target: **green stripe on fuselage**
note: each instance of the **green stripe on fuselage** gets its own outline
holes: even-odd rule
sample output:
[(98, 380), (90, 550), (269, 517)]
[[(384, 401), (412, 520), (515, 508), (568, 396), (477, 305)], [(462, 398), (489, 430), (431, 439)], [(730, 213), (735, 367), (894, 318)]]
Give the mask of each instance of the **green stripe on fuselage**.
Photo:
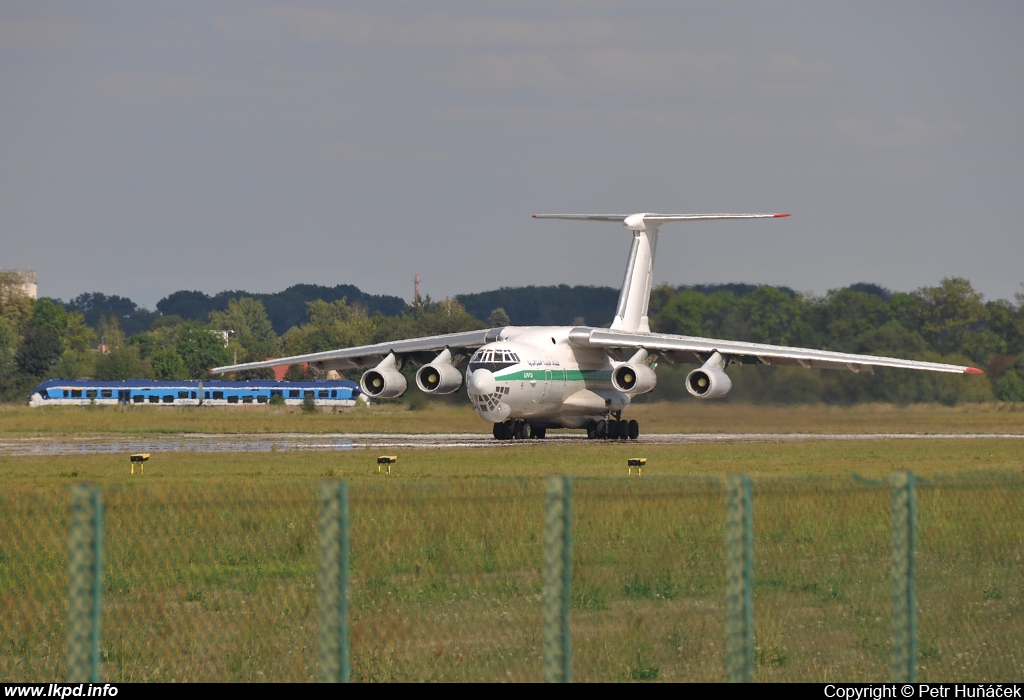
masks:
[(533, 381), (547, 380), (545, 372), (551, 372), (550, 381), (583, 381), (608, 382), (611, 378), (612, 370), (589, 370), (535, 369), (514, 371), (504, 374), (495, 375), (495, 380), (500, 382)]

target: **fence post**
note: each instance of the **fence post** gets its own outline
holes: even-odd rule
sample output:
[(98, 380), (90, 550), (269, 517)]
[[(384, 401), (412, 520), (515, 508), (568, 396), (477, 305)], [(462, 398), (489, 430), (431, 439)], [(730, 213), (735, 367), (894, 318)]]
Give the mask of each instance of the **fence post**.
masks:
[(571, 483), (567, 476), (549, 476), (546, 481), (545, 496), (543, 649), (543, 682), (572, 682), (569, 611), (571, 599), (572, 545)]
[(100, 488), (94, 484), (80, 483), (73, 485), (71, 492), (69, 546), (68, 622), (67, 663), (68, 682), (100, 682), (99, 654), (102, 578), (102, 508)]
[(916, 476), (910, 471), (897, 471), (892, 478), (892, 527), (891, 550), (892, 592), (892, 621), (891, 664), (893, 680), (897, 682), (916, 682), (918, 648), (918, 610), (916, 596), (916, 575), (915, 554), (918, 536), (916, 489)]
[(753, 527), (751, 478), (744, 474), (732, 474), (727, 476), (725, 493), (726, 509), (725, 536), (726, 579), (725, 606), (726, 638), (725, 643), (727, 679), (731, 682), (754, 682), (754, 638), (752, 592), (753, 554)]
[(320, 600), (319, 651), (319, 673), (321, 682), (349, 682), (351, 673), (350, 658), (347, 593), (349, 568), (349, 520), (347, 483), (340, 481), (325, 481), (320, 484), (319, 495), (319, 576)]

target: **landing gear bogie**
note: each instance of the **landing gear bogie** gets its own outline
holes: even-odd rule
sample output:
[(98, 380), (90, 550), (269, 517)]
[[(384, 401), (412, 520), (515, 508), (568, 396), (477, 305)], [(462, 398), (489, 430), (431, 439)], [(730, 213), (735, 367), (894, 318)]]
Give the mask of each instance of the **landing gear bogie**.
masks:
[(585, 426), (588, 439), (634, 440), (638, 439), (640, 431), (638, 420), (623, 420), (612, 417), (607, 420), (589, 420)]
[(511, 420), (494, 424), (492, 431), (493, 437), (498, 440), (527, 439), (544, 439), (546, 436), (546, 428), (535, 427), (529, 421), (523, 420)]

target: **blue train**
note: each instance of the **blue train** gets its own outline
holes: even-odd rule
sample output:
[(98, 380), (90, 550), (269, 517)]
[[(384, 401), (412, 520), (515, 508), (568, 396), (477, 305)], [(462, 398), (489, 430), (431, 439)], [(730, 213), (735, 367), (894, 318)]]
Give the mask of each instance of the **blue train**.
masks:
[(286, 405), (300, 405), (308, 394), (318, 406), (352, 406), (361, 395), (358, 383), (346, 380), (299, 382), (280, 382), (269, 380), (241, 381), (165, 381), (143, 380), (105, 381), (52, 379), (44, 382), (33, 390), (28, 402), (30, 406), (63, 405), (104, 405), (217, 406), (259, 404), (268, 404), (272, 397), (280, 396)]

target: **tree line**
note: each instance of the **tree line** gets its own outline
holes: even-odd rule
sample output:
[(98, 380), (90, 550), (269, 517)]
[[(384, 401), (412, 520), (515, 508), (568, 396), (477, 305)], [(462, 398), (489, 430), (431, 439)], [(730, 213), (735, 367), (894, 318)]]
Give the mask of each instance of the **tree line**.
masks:
[[(357, 345), (503, 325), (609, 325), (619, 292), (609, 287), (542, 287), (510, 288), (438, 301), (427, 298), (396, 306), (385, 296), (375, 308), (364, 303), (368, 296), (345, 284), (333, 288), (296, 285), (277, 296), (284, 306), (301, 303), (304, 317), (281, 331), (268, 310), (266, 295), (209, 296), (199, 292), (175, 292), (149, 312), (125, 298), (86, 293), (68, 302), (24, 297), (11, 273), (0, 273), (0, 397), (6, 401), (24, 401), (31, 389), (45, 378), (90, 378), (108, 380), (147, 378), (172, 380), (206, 378), (210, 367)], [(873, 374), (780, 367), (736, 367), (729, 370), (735, 384), (729, 400), (849, 403), (861, 401), (911, 402), (1024, 401), (1024, 293), (1007, 300), (986, 301), (964, 278), (949, 278), (934, 286), (903, 294), (868, 284), (851, 285), (822, 295), (800, 294), (786, 287), (747, 285), (660, 286), (651, 291), (650, 320), (654, 331), (973, 365), (987, 370), (985, 377), (880, 369)], [(674, 367), (663, 362), (658, 368), (659, 387), (643, 400), (688, 398), (682, 381), (691, 367)], [(352, 298), (307, 299), (318, 291), (356, 290)], [(272, 377), (270, 369), (238, 377), (242, 379)], [(302, 368), (292, 367), (289, 378), (303, 378)]]

